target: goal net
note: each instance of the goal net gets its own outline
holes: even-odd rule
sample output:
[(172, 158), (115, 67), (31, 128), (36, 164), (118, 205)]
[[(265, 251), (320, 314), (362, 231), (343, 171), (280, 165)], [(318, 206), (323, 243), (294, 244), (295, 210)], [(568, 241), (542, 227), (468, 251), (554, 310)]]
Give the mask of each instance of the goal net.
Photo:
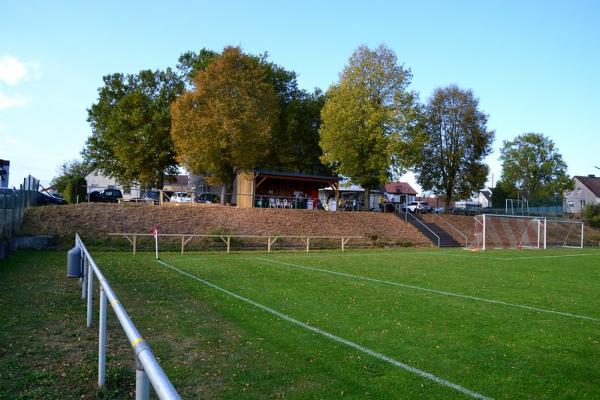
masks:
[(474, 248), (483, 250), (497, 248), (545, 249), (549, 247), (583, 247), (583, 223), (570, 221), (550, 220), (540, 217), (483, 214), (475, 217), (475, 226), (473, 246)]

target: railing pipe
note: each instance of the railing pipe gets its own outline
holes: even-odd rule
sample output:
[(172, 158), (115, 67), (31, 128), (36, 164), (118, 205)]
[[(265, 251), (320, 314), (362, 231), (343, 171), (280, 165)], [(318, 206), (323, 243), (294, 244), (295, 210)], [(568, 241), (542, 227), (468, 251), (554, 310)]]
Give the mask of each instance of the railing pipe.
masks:
[(140, 361), (136, 357), (136, 400), (148, 400), (150, 393), (150, 385), (148, 377)]
[(98, 347), (99, 351), (98, 356), (98, 386), (102, 388), (105, 384), (106, 358), (106, 340), (107, 330), (106, 325), (107, 313), (106, 294), (102, 286), (100, 286), (99, 309), (99, 343)]
[(405, 213), (407, 218), (408, 214), (409, 215), (416, 221), (420, 224), (426, 229), (434, 235), (437, 239), (437, 246), (440, 247), (441, 241), (439, 235), (438, 235), (420, 220), (418, 218), (411, 214), (410, 215), (408, 209)]
[(465, 247), (468, 247), (468, 237), (462, 232), (447, 220), (440, 215), (438, 214), (430, 213), (433, 217), (434, 221), (436, 216), (443, 221), (451, 228), (461, 235), (465, 240)]
[[(156, 393), (161, 400), (180, 400), (181, 398), (160, 366), (149, 346), (142, 337), (106, 279), (87, 250), (84, 244), (77, 233), (76, 236), (76, 245), (78, 245), (87, 258), (91, 269), (98, 279), (102, 292), (106, 296), (106, 300), (111, 306), (124, 331), (135, 353), (137, 359), (143, 367)], [(92, 297), (88, 292), (88, 300)], [(91, 272), (89, 276), (91, 281), (92, 276)]]

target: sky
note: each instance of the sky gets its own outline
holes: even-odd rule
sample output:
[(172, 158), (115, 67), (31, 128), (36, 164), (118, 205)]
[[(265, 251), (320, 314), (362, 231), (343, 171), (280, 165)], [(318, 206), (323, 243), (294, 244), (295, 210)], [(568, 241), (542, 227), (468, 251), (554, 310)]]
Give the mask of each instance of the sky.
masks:
[[(93, 2), (3, 0), (0, 6), (0, 159), (11, 160), (10, 185), (17, 185), (29, 173), (47, 185), (63, 162), (78, 159), (91, 130), (86, 118), (88, 109), (96, 100), (103, 76), (112, 73), (136, 73), (143, 69), (162, 69), (175, 66), (181, 53), (207, 48), (217, 51), (228, 45), (241, 46), (244, 51), (255, 54), (267, 52), (271, 61), (297, 73), (299, 86), (310, 91), (317, 87), (325, 90), (336, 81), (353, 51), (362, 44), (374, 47), (382, 42), (395, 51), (399, 62), (412, 71), (413, 77), (410, 88), (418, 93), (422, 103), (428, 99), (435, 88), (455, 84), (464, 89), (471, 89), (479, 99), (480, 109), (489, 115), (488, 128), (496, 132), (494, 151), (486, 160), (492, 169), (487, 184), (497, 181), (501, 174), (499, 156), (502, 143), (526, 132), (544, 133), (554, 141), (567, 164), (570, 175), (600, 173), (600, 131), (598, 119), (600, 109), (600, 1), (588, 1), (311, 1), (107, 1)], [(414, 184), (414, 176), (409, 174), (403, 178)]]

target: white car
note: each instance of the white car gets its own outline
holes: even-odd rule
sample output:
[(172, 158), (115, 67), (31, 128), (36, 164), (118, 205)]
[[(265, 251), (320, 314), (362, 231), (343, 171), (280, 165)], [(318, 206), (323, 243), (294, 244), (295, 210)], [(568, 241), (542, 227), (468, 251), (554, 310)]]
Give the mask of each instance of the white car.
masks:
[(186, 192), (174, 192), (170, 198), (171, 203), (172, 202), (181, 203), (191, 203), (192, 201), (192, 197)]
[(409, 204), (406, 208), (408, 209), (408, 211), (412, 213), (417, 212), (433, 212), (434, 209), (426, 202), (419, 201), (415, 201), (410, 203)]

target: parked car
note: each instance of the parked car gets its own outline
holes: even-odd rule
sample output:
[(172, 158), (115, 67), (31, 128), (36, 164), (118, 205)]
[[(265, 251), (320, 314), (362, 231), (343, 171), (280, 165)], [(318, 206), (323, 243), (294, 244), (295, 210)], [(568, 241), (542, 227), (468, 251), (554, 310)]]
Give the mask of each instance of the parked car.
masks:
[(424, 213), (429, 213), (434, 211), (434, 208), (430, 206), (427, 202), (418, 201), (414, 201), (414, 202), (409, 203), (407, 207), (406, 207), (409, 212), (413, 213), (417, 212)]
[(194, 197), (194, 202), (199, 203), (205, 203), (209, 204), (214, 203), (220, 203), (220, 197), (217, 195), (213, 193), (202, 193)]
[(88, 201), (93, 202), (104, 202), (115, 203), (123, 197), (121, 190), (112, 188), (108, 188), (101, 192), (97, 191), (90, 192), (88, 196)]
[(160, 204), (159, 203), (160, 199), (160, 191), (150, 190), (146, 191), (142, 198), (142, 200), (148, 203)]
[(192, 197), (186, 192), (175, 192), (171, 195), (170, 200), (171, 202), (182, 203), (191, 203), (192, 201)]
[(49, 194), (42, 192), (37, 192), (36, 195), (37, 196), (36, 201), (38, 205), (63, 205), (67, 203), (65, 200), (60, 197)]

